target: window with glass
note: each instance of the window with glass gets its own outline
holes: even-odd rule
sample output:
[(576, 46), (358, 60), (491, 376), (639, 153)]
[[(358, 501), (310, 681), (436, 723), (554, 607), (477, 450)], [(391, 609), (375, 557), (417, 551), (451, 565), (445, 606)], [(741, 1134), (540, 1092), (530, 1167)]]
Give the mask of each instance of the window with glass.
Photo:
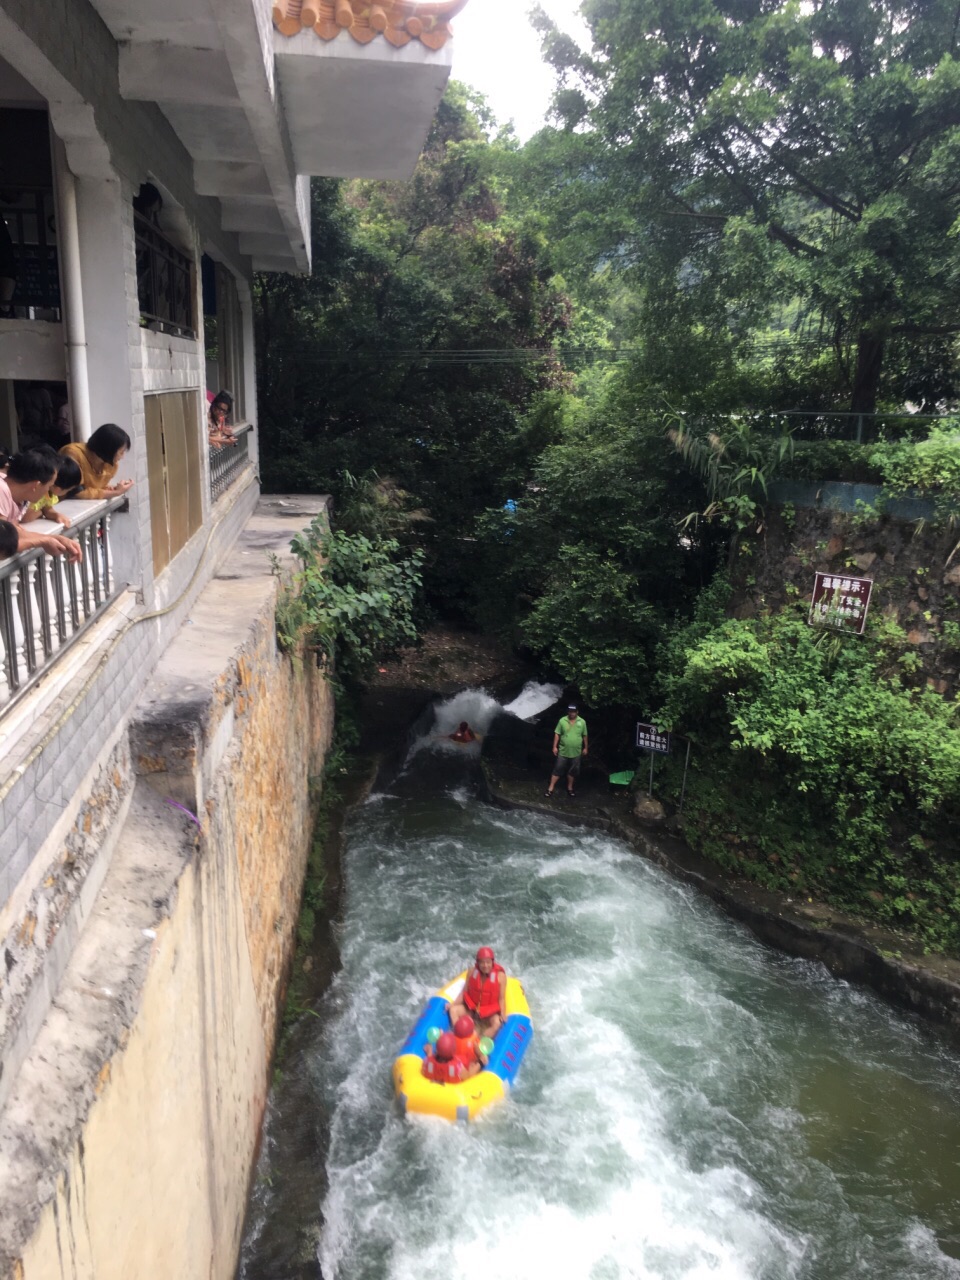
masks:
[(246, 422), (244, 390), (243, 329), (241, 311), (236, 280), (228, 269), (204, 254), (201, 265), (202, 273), (205, 347), (208, 388), (213, 391), (228, 390), (233, 397), (232, 423)]

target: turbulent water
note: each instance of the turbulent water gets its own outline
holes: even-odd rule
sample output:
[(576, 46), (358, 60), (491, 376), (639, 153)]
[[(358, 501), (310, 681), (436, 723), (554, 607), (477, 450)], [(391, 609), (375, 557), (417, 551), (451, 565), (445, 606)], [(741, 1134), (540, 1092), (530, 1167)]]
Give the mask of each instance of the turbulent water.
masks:
[[(438, 708), (436, 725), (414, 747), (400, 776), (354, 813), (347, 838), (341, 970), (295, 1066), (296, 1078), (276, 1090), (240, 1269), (245, 1280), (323, 1275), (326, 1280), (507, 1280), (527, 1276), (574, 1280), (923, 1280), (960, 1276), (960, 1118), (956, 1058), (920, 1027), (814, 965), (767, 950), (706, 902), (612, 839), (528, 813), (503, 813), (476, 800), (474, 753), (437, 738), (465, 718), (482, 729), (495, 704), (472, 692)], [(422, 1118), (401, 1119), (392, 1108), (391, 1060), (428, 994), (460, 968), (483, 942), (524, 982), (535, 1024), (534, 1040), (511, 1098), (470, 1127)], [(283, 1162), (321, 1115), (323, 1178), (293, 1190)], [(283, 1235), (313, 1230), (318, 1272), (284, 1256)]]

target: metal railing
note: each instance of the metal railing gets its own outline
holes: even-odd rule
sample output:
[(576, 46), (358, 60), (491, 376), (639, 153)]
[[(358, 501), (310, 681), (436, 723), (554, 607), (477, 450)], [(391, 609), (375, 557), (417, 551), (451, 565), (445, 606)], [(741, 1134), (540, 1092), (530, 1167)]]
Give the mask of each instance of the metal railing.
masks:
[(865, 443), (919, 440), (925, 438), (932, 424), (950, 419), (954, 415), (934, 415), (899, 412), (857, 412), (790, 409), (786, 410), (744, 411), (732, 414), (704, 415), (690, 415), (688, 421), (704, 429), (722, 430), (724, 422), (748, 423), (760, 434), (777, 434), (789, 432), (798, 442), (832, 440)]
[(34, 549), (0, 561), (0, 716), (22, 698), (93, 623), (120, 592), (114, 581), (110, 545), (111, 515), (128, 501), (123, 496), (106, 501), (61, 503), (59, 508), (73, 520), (68, 529), (41, 520), (32, 525), (31, 532), (60, 533), (76, 539), (83, 549), (83, 561), (74, 564)]
[(253, 429), (250, 423), (241, 423), (232, 427), (237, 443), (233, 445), (209, 446), (210, 485), (212, 502), (215, 502), (234, 482), (250, 461), (249, 438)]
[(193, 299), (193, 261), (176, 246), (147, 218), (135, 213), (136, 265), (138, 296), (141, 317), (147, 324), (164, 332), (192, 338), (196, 336)]
[(865, 443), (919, 440), (925, 438), (931, 425), (944, 420), (944, 415), (879, 412), (866, 413), (830, 411), (826, 412), (790, 410), (781, 414), (797, 440), (808, 441), (827, 439)]

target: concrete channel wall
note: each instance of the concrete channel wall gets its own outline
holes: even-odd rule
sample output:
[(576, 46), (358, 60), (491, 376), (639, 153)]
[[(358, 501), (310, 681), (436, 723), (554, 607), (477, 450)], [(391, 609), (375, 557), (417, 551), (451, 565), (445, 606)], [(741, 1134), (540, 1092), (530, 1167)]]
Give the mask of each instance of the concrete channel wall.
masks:
[(108, 866), (43, 1025), (13, 1083), (0, 1122), (0, 1275), (25, 1280), (153, 1280), (157, 1277), (226, 1280), (235, 1272), (247, 1192), (266, 1096), (281, 991), (292, 952), (316, 792), (333, 726), (332, 694), (311, 654), (297, 662), (277, 652), (274, 614), (278, 582), (269, 556), (289, 557), (289, 539), (326, 508), (325, 498), (266, 499), (261, 503), (162, 658), (121, 738), (105, 747), (101, 780), (133, 778), (128, 800), (110, 811), (100, 838), (110, 850)]

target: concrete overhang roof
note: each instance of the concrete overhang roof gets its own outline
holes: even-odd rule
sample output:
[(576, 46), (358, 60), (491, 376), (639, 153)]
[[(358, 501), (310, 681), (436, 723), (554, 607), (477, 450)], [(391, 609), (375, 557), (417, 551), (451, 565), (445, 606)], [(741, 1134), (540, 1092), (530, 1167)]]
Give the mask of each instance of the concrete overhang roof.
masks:
[(250, 255), (256, 270), (309, 270), (309, 175), (395, 179), (411, 174), (451, 69), (448, 18), (467, 2), (456, 0), (248, 0), (90, 0), (119, 44), (120, 93), (127, 99), (158, 104), (193, 159), (195, 190), (220, 200), (224, 229), (238, 233), (241, 251)]
[(401, 180), (411, 175), (450, 73), (450, 44), (435, 53), (414, 40), (399, 49), (382, 40), (360, 45), (344, 33), (328, 43), (317, 38), (311, 31), (305, 30), (290, 38), (276, 32), (274, 38), (277, 73), (295, 161), (300, 171), (327, 176)]

